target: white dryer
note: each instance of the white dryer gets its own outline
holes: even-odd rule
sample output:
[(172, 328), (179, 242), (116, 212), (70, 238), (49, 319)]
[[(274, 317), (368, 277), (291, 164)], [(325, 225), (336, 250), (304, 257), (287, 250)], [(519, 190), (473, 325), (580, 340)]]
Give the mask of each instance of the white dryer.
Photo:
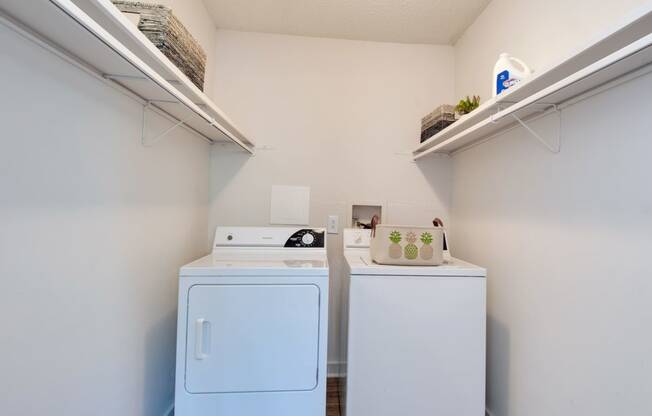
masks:
[(212, 254), (184, 266), (180, 269), (176, 377), (175, 416), (321, 416), (325, 415), (328, 299), (328, 266), (326, 252), (326, 235), (324, 229), (310, 229), (259, 227), (217, 227)]
[(399, 415), (422, 416), (485, 416), (485, 377), (486, 273), (484, 269), (448, 256), (445, 264), (440, 266), (386, 266), (373, 263), (369, 256), (370, 230), (346, 229), (344, 233), (344, 250), (348, 277), (345, 284), (348, 301), (344, 309), (342, 327), (342, 352), (347, 365), (346, 377), (341, 384), (341, 402), (345, 416), (394, 416)]

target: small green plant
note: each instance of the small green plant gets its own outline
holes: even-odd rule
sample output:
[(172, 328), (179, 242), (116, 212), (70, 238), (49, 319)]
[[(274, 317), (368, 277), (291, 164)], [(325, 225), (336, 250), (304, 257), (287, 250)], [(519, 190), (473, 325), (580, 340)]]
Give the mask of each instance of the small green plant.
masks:
[(480, 96), (473, 96), (471, 99), (468, 95), (465, 99), (460, 100), (455, 109), (458, 113), (463, 115), (471, 112), (477, 108), (480, 104)]
[(391, 241), (396, 244), (398, 244), (401, 240), (402, 239), (401, 234), (397, 231), (392, 231), (389, 236), (390, 241)]

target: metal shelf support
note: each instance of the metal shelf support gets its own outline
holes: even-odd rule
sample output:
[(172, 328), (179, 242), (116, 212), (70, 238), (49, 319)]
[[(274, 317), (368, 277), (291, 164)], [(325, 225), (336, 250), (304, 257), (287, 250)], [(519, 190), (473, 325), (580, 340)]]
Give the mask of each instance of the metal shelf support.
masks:
[[(519, 124), (529, 133), (548, 149), (551, 153), (558, 154), (561, 150), (561, 111), (556, 104), (546, 103), (532, 103), (531, 106), (543, 106), (548, 108), (543, 110), (541, 115), (545, 115), (550, 110), (558, 114), (559, 119), (558, 134), (557, 132), (556, 142), (552, 144), (535, 131), (523, 120), (515, 113), (508, 114)], [(507, 116), (496, 117), (501, 111), (501, 105), (498, 104), (496, 113), (489, 118), (493, 124), (498, 123), (500, 119), (501, 119)]]
[(510, 114), (513, 119), (519, 123), (522, 127), (542, 144), (551, 152), (555, 154), (560, 153), (561, 149), (561, 110), (554, 104), (550, 104), (551, 109), (558, 115), (559, 121), (558, 129), (556, 138), (555, 143), (551, 143), (545, 139), (538, 133), (535, 131), (520, 118), (514, 113)]
[(146, 136), (147, 117), (146, 116), (149, 109), (151, 105), (151, 101), (149, 101), (143, 105), (143, 109), (141, 131), (141, 144), (145, 147), (150, 147), (154, 145), (160, 141), (166, 136), (177, 128), (181, 126), (189, 120), (191, 119), (189, 118), (185, 120), (180, 120), (164, 131), (149, 139)]

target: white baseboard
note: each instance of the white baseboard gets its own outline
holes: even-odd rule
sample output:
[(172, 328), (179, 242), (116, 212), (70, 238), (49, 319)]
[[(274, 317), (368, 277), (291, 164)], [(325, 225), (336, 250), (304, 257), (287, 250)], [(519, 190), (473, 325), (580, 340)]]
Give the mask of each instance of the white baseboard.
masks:
[(174, 403), (172, 403), (168, 408), (162, 415), (163, 416), (174, 416)]
[(332, 361), (327, 364), (327, 376), (330, 377), (343, 377), (346, 373), (346, 362), (336, 361)]

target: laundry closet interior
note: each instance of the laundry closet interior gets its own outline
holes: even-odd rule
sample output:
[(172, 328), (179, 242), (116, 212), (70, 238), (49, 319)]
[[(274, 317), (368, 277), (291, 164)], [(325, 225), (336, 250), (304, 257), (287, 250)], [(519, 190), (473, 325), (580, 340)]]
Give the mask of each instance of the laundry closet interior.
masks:
[(597, 1), (485, 0), (276, 0), (0, 0), (0, 280), (0, 411), (3, 415), (240, 416), (453, 416), (652, 415), (651, 307), (652, 177), (652, 3), (648, 0)]

